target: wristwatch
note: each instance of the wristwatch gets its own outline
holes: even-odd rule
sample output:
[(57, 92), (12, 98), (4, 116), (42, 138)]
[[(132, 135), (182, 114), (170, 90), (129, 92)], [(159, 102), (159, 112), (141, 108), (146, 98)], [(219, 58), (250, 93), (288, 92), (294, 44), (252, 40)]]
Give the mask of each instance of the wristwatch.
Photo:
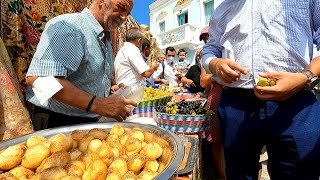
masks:
[(314, 74), (309, 70), (304, 69), (299, 72), (305, 75), (306, 76), (307, 76), (308, 79), (305, 86), (305, 90), (313, 90), (316, 85), (320, 82), (320, 78)]

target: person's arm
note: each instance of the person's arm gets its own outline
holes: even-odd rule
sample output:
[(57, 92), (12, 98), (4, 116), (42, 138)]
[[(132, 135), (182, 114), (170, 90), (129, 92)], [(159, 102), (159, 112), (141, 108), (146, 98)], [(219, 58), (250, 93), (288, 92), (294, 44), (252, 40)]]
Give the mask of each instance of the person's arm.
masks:
[(143, 77), (148, 78), (153, 75), (153, 74), (157, 69), (159, 66), (157, 63), (153, 63), (151, 67), (146, 71), (141, 74)]
[[(131, 105), (135, 106), (137, 105), (133, 100), (127, 99), (122, 98), (122, 96), (115, 94), (112, 95), (105, 98), (101, 97), (96, 97), (91, 107), (90, 112), (93, 113), (98, 114), (103, 116), (112, 117), (118, 120), (126, 119), (132, 111), (126, 105)], [(78, 88), (71, 83), (63, 77), (55, 77), (58, 82), (64, 87), (54, 95), (53, 94), (53, 98), (59, 101), (77, 108), (84, 110), (86, 110), (87, 106), (91, 99), (94, 96)], [(26, 81), (28, 85), (32, 86), (33, 82), (38, 78), (34, 76), (26, 77)]]
[(154, 83), (162, 83), (166, 85), (169, 85), (169, 81), (165, 79), (161, 79), (160, 77), (162, 74), (163, 73), (164, 73), (163, 67), (164, 66), (160, 65), (159, 66), (156, 71), (155, 71), (153, 75), (154, 81)]
[(205, 88), (205, 87), (209, 86), (212, 82), (212, 74), (207, 74), (204, 68), (202, 66), (201, 68), (200, 83), (201, 87)]

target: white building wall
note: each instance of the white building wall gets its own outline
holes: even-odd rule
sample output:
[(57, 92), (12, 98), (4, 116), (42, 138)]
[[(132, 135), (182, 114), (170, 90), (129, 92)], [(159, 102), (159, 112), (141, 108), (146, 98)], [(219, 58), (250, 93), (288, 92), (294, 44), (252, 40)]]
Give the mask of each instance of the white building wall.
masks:
[[(166, 47), (171, 46), (175, 47), (176, 51), (183, 48), (187, 51), (187, 59), (192, 65), (194, 62), (195, 52), (197, 48), (204, 43), (199, 41), (199, 37), (201, 29), (206, 25), (205, 22), (204, 3), (212, 0), (185, 0), (185, 3), (177, 7), (176, 6), (178, 0), (157, 0), (149, 6), (150, 12), (150, 31), (157, 40), (157, 42), (162, 50), (164, 51)], [(188, 24), (180, 26), (178, 24), (178, 14), (188, 11)], [(165, 21), (165, 32), (161, 33), (160, 30), (159, 23)], [(214, 0), (214, 9), (224, 0)], [(179, 40), (172, 40), (173, 37)], [(166, 38), (162, 38), (165, 36)]]

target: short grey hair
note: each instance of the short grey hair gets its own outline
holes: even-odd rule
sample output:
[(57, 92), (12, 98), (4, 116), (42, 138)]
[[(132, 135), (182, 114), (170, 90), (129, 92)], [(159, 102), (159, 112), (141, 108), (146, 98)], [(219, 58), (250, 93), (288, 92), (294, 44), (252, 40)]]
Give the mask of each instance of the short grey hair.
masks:
[(135, 40), (140, 38), (144, 38), (144, 36), (142, 32), (138, 29), (131, 29), (127, 31), (126, 36), (126, 40), (127, 42), (131, 42)]

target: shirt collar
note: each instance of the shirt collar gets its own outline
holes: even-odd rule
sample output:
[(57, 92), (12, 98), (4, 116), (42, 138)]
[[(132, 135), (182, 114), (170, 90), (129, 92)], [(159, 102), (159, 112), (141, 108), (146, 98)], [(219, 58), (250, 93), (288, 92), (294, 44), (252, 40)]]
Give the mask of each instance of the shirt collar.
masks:
[(93, 29), (97, 36), (97, 37), (102, 38), (103, 38), (104, 34), (104, 32), (103, 28), (96, 19), (93, 15), (88, 8), (84, 8), (82, 12), (81, 13), (85, 18), (90, 25)]
[(132, 43), (128, 42), (124, 42), (124, 46), (128, 46), (129, 47), (137, 50), (140, 51), (140, 50), (137, 46)]

